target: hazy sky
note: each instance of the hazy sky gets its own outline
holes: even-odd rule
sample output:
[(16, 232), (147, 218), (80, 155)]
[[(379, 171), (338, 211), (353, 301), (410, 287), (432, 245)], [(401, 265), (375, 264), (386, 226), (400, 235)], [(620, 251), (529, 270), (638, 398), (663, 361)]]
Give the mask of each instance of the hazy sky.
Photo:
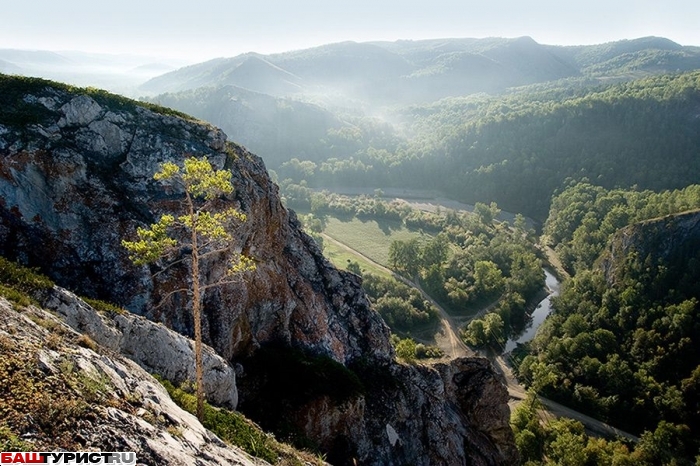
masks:
[(666, 37), (685, 45), (700, 45), (700, 2), (688, 0), (536, 0), (428, 0), (301, 0), (189, 0), (119, 0), (115, 1), (87, 0), (0, 0), (0, 48), (88, 51), (181, 57), (195, 61), (253, 51), (264, 53), (279, 52), (346, 40), (362, 41), (456, 37), (514, 37), (529, 35), (540, 43), (569, 45), (597, 43), (653, 35)]

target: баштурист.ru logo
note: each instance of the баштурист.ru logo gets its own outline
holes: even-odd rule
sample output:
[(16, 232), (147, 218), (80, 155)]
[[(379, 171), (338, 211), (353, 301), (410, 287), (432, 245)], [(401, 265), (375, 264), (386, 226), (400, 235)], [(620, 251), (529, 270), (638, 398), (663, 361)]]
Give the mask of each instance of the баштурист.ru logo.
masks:
[(55, 465), (110, 465), (133, 466), (136, 464), (136, 456), (134, 452), (0, 452), (0, 466), (22, 464)]

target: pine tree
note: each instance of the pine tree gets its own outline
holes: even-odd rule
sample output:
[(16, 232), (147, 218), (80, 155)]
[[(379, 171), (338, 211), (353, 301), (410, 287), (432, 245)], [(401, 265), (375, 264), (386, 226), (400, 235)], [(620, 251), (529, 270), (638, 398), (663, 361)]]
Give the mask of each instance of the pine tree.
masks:
[[(179, 292), (186, 292), (191, 295), (195, 338), (195, 357), (197, 416), (201, 421), (203, 414), (204, 393), (203, 388), (201, 310), (203, 297), (208, 289), (234, 282), (243, 272), (255, 270), (255, 264), (251, 258), (237, 251), (231, 232), (239, 224), (246, 221), (246, 216), (231, 206), (226, 197), (233, 193), (230, 171), (224, 170), (215, 170), (206, 158), (189, 157), (185, 159), (182, 167), (170, 162), (163, 163), (160, 170), (153, 178), (176, 191), (182, 191), (184, 196), (173, 213), (161, 215), (159, 221), (146, 228), (137, 228), (137, 241), (122, 240), (122, 244), (130, 253), (130, 258), (136, 266), (163, 261), (165, 269), (182, 261), (183, 254), (190, 261), (191, 288), (173, 290), (166, 297)], [(225, 275), (209, 281), (200, 270), (201, 262), (213, 256), (227, 260), (229, 264)]]

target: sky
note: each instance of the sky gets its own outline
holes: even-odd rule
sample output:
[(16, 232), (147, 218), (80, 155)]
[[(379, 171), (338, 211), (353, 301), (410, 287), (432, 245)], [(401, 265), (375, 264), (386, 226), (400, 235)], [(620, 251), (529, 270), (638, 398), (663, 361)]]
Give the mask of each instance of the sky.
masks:
[(322, 0), (189, 0), (122, 0), (111, 2), (96, 0), (0, 0), (0, 47), (36, 50), (73, 50), (108, 53), (123, 53), (184, 59), (195, 62), (217, 57), (234, 56), (244, 52), (275, 53), (348, 40), (359, 41), (469, 37), (509, 37), (530, 36), (540, 43), (558, 45), (593, 44), (652, 35), (665, 37), (684, 45), (700, 45), (700, 2), (685, 0), (591, 0), (581, 1), (559, 0), (428, 0)]

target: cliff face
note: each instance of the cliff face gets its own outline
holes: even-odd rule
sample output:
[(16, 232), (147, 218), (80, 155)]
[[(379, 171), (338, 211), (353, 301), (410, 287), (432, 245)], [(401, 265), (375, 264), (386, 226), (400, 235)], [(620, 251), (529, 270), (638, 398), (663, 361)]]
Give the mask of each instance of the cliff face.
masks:
[(614, 284), (620, 280), (628, 267), (644, 268), (649, 279), (657, 277), (661, 265), (665, 280), (673, 281), (675, 276), (688, 270), (691, 260), (700, 261), (700, 211), (696, 210), (649, 220), (630, 225), (616, 232), (600, 260), (600, 265), (609, 284)]
[[(184, 295), (179, 295), (155, 310), (155, 305), (171, 290), (184, 286), (185, 267), (151, 278), (153, 270), (133, 267), (119, 241), (124, 238), (134, 238), (136, 227), (153, 222), (170, 207), (172, 200), (152, 178), (163, 161), (181, 161), (187, 153), (208, 158), (218, 168), (230, 168), (236, 192), (231, 202), (250, 218), (236, 234), (236, 242), (258, 263), (258, 271), (246, 282), (209, 292), (205, 304), (204, 338), (225, 358), (252, 351), (262, 342), (278, 340), (325, 354), (343, 363), (362, 356), (384, 359), (391, 356), (387, 327), (371, 309), (354, 276), (337, 270), (324, 260), (313, 241), (300, 231), (297, 220), (282, 207), (275, 184), (271, 182), (261, 160), (241, 148), (227, 143), (224, 133), (208, 125), (161, 114), (99, 96), (79, 95), (51, 86), (37, 86), (2, 104), (23, 110), (24, 115), (9, 115), (0, 121), (0, 252), (7, 257), (16, 258), (29, 265), (40, 267), (59, 284), (82, 294), (109, 300), (187, 334), (192, 326)], [(213, 274), (222, 266), (214, 261), (207, 265)]]
[[(507, 393), (483, 360), (460, 360), (435, 368), (401, 366), (394, 362), (387, 326), (371, 308), (356, 276), (334, 268), (323, 256), (312, 239), (302, 232), (294, 214), (285, 210), (261, 160), (244, 149), (226, 142), (226, 135), (209, 125), (146, 108), (99, 92), (77, 91), (39, 81), (0, 77), (0, 233), (0, 254), (39, 268), (59, 284), (82, 294), (111, 301), (187, 335), (193, 326), (185, 294), (160, 303), (169, 291), (187, 286), (187, 265), (154, 275), (158, 267), (133, 267), (119, 241), (135, 236), (136, 227), (154, 222), (179, 196), (167, 193), (151, 178), (163, 161), (179, 162), (188, 154), (207, 158), (217, 167), (231, 170), (236, 191), (229, 201), (249, 218), (235, 234), (236, 245), (257, 261), (257, 270), (244, 281), (209, 291), (204, 302), (204, 338), (226, 361), (235, 362), (269, 343), (288, 345), (311, 354), (325, 356), (350, 367), (373, 368), (388, 376), (389, 385), (372, 381), (371, 371), (363, 376), (366, 389), (340, 404), (319, 396), (289, 411), (290, 419), (307, 436), (324, 447), (342, 464), (356, 458), (366, 464), (512, 464), (517, 458), (508, 424)], [(212, 277), (223, 272), (224, 265), (212, 259), (203, 267)], [(252, 393), (241, 390), (241, 404)]]

